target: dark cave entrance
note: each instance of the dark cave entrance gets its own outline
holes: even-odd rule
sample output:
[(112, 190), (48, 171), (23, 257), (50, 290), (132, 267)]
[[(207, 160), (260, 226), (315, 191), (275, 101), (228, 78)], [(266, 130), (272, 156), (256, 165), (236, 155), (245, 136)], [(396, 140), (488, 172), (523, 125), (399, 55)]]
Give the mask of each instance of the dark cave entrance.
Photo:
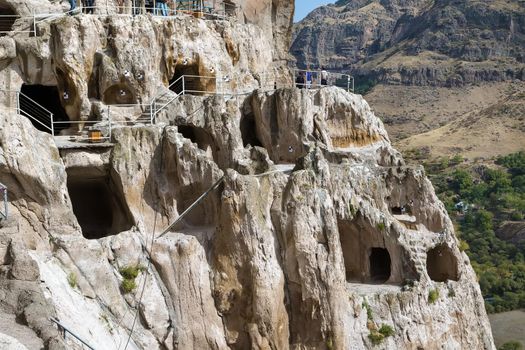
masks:
[(182, 93), (183, 90), (188, 91), (200, 91), (200, 84), (198, 76), (199, 74), (198, 64), (178, 64), (175, 68), (175, 72), (172, 78), (169, 82), (170, 90), (178, 94)]
[(21, 94), (19, 99), (21, 114), (27, 117), (38, 130), (50, 133), (50, 131), (47, 127), (51, 127), (50, 117), (48, 111), (53, 114), (53, 121), (58, 123), (54, 124), (55, 134), (57, 134), (62, 130), (70, 127), (70, 123), (64, 123), (70, 120), (62, 104), (58, 88), (55, 86), (31, 85), (23, 84), (21, 88)]
[(183, 137), (189, 139), (198, 146), (198, 148), (206, 152), (211, 159), (216, 159), (216, 155), (217, 149), (214, 141), (212, 137), (204, 128), (187, 125), (181, 125), (177, 127), (179, 133), (183, 135)]
[(200, 96), (210, 92), (215, 92), (217, 85), (216, 78), (214, 75), (213, 70), (206, 76), (201, 75), (199, 71), (199, 67), (197, 63), (193, 63), (191, 64), (180, 64), (176, 65), (174, 74), (172, 78), (169, 82), (170, 90), (178, 94), (182, 93)]
[(375, 247), (371, 249), (369, 257), (370, 271), (370, 278), (372, 282), (379, 283), (384, 283), (390, 278), (391, 272), (391, 260), (390, 255), (387, 249)]
[(263, 146), (258, 137), (257, 134), (255, 118), (253, 114), (248, 115), (244, 115), (241, 117), (240, 126), (241, 135), (244, 147), (247, 147), (248, 145), (255, 146), (263, 147)]
[(125, 205), (122, 194), (118, 191), (112, 183), (109, 176), (98, 176), (94, 177), (80, 176), (80, 172), (76, 172), (73, 176), (68, 175), (67, 185), (74, 213), (82, 229), (83, 236), (87, 239), (97, 239), (116, 234), (130, 229), (133, 225), (130, 215)]
[(368, 284), (378, 285), (383, 284), (396, 285), (401, 284), (404, 280), (417, 278), (417, 274), (407, 252), (400, 244), (397, 240), (392, 238), (388, 231), (377, 226), (377, 224), (373, 224), (365, 217), (359, 214), (351, 220), (338, 220), (338, 230), (341, 247), (346, 279), (347, 283)]
[(103, 96), (103, 100), (106, 105), (131, 105), (136, 104), (136, 100), (135, 95), (125, 84), (116, 84), (111, 86), (105, 90)]
[(427, 252), (427, 272), (429, 276), (433, 281), (442, 282), (449, 280), (458, 281), (458, 266), (456, 258), (448, 246), (444, 245), (440, 245), (432, 249)]
[(18, 17), (14, 10), (6, 4), (2, 4), (1, 6), (0, 4), (0, 36), (5, 36), (11, 31), (12, 31), (14, 23)]

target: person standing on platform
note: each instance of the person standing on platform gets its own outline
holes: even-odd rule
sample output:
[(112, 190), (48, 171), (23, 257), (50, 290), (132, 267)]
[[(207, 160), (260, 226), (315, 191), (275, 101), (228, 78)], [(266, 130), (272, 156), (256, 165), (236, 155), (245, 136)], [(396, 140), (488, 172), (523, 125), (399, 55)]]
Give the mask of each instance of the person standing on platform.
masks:
[(327, 86), (328, 84), (328, 73), (325, 69), (325, 67), (322, 67), (321, 76), (321, 85), (323, 86)]

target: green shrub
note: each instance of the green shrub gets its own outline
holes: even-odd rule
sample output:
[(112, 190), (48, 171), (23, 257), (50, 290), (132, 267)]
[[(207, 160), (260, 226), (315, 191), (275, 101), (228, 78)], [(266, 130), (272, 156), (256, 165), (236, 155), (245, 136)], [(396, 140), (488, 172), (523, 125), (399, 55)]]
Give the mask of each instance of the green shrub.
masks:
[(75, 288), (77, 285), (77, 277), (75, 273), (73, 272), (72, 272), (67, 276), (67, 280), (70, 286), (70, 287)]
[(140, 272), (144, 270), (144, 268), (139, 265), (134, 265), (136, 266), (130, 266), (124, 267), (119, 270), (120, 273), (124, 279), (135, 279), (138, 275)]
[(131, 292), (136, 289), (136, 284), (134, 279), (126, 279), (126, 278), (122, 281), (121, 286), (122, 289), (126, 294)]
[(381, 231), (384, 231), (386, 227), (385, 223), (383, 222), (381, 222), (377, 224), (377, 228)]
[(516, 341), (511, 341), (505, 343), (497, 349), (500, 350), (522, 350), (523, 348), (522, 344), (520, 342)]
[(372, 331), (368, 336), (373, 345), (378, 345), (382, 343), (385, 337), (384, 335), (376, 331)]
[(428, 296), (428, 302), (431, 304), (435, 303), (439, 298), (439, 291), (436, 289), (432, 289), (434, 290), (430, 290)]
[(373, 315), (372, 310), (369, 304), (365, 301), (364, 301), (362, 305), (366, 310), (367, 314), (367, 319), (370, 321), (374, 320), (373, 319)]
[(395, 333), (394, 329), (390, 326), (386, 324), (382, 324), (382, 325), (378, 331), (381, 334), (386, 338), (386, 337), (393, 336)]

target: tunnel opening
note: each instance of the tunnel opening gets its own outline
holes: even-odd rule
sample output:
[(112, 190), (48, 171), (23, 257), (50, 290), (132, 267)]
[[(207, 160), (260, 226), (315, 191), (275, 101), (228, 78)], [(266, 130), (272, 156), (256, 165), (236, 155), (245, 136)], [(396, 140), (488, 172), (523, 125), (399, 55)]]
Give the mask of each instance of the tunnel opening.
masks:
[(387, 249), (375, 247), (371, 249), (369, 257), (370, 271), (370, 278), (372, 282), (379, 283), (384, 283), (390, 278), (391, 272), (391, 260), (390, 255)]
[(458, 281), (458, 268), (457, 259), (448, 246), (444, 245), (440, 245), (433, 248), (427, 252), (427, 272), (429, 276), (433, 281), (440, 282), (445, 282), (448, 280)]
[(106, 105), (131, 105), (136, 104), (136, 99), (134, 93), (124, 84), (116, 84), (111, 86), (105, 90), (103, 96), (103, 100)]
[(212, 137), (204, 128), (187, 125), (179, 125), (178, 128), (178, 132), (183, 135), (183, 137), (192, 141), (192, 143), (196, 144), (198, 148), (206, 152), (207, 156), (211, 159), (215, 159), (217, 150), (214, 141)]
[(169, 82), (170, 90), (178, 94), (184, 93), (194, 95), (202, 95), (208, 92), (216, 92), (216, 80), (213, 69), (210, 69), (210, 73), (206, 76), (202, 76), (200, 73), (199, 66), (197, 62), (191, 64), (187, 63), (177, 64), (175, 68), (175, 73)]
[(247, 147), (248, 145), (255, 146), (263, 147), (263, 146), (257, 135), (257, 132), (255, 118), (253, 114), (248, 115), (244, 115), (241, 117), (240, 126), (241, 135), (244, 147)]
[(13, 30), (13, 26), (18, 17), (17, 13), (12, 8), (5, 4), (0, 4), (0, 36), (6, 36), (9, 32)]
[(47, 110), (53, 114), (54, 128), (56, 134), (62, 130), (70, 127), (70, 123), (64, 123), (70, 120), (62, 104), (58, 88), (55, 86), (33, 85), (23, 84), (21, 88), (21, 94), (19, 102), (22, 115), (30, 119), (32, 123), (38, 130), (50, 133), (50, 129), (46, 128), (52, 125)]
[(347, 283), (376, 284), (400, 285), (405, 279), (413, 279), (417, 277), (417, 271), (413, 268), (413, 264), (407, 251), (389, 232), (371, 223), (367, 218), (360, 214), (351, 220), (338, 220), (338, 228), (346, 279)]
[(83, 236), (87, 239), (98, 239), (129, 230), (133, 225), (131, 217), (123, 199), (123, 195), (116, 188), (111, 181), (109, 176), (97, 176), (93, 177), (85, 176), (81, 176), (77, 171), (75, 175), (70, 176), (69, 171), (67, 185), (74, 213), (81, 227)]

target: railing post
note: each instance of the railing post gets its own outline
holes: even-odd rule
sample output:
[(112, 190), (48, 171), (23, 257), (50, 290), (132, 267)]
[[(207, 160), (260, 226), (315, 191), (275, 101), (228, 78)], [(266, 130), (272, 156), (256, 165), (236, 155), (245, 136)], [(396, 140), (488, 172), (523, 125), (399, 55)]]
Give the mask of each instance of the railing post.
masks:
[(35, 38), (37, 36), (36, 29), (36, 17), (34, 9), (32, 10), (33, 18), (33, 28)]
[(20, 92), (16, 92), (16, 106), (17, 114), (21, 114), (20, 105)]
[(150, 106), (150, 124), (153, 125), (154, 115), (156, 107), (156, 102), (157, 101), (153, 100)]
[(3, 195), (4, 199), (5, 213), (5, 217), (7, 220), (8, 214), (8, 204), (7, 189), (8, 188), (4, 187), (3, 191), (4, 193)]
[(185, 76), (182, 76), (182, 93), (180, 94), (185, 95)]
[(54, 118), (53, 113), (50, 112), (50, 116), (51, 130), (52, 136), (55, 137), (54, 124)]

